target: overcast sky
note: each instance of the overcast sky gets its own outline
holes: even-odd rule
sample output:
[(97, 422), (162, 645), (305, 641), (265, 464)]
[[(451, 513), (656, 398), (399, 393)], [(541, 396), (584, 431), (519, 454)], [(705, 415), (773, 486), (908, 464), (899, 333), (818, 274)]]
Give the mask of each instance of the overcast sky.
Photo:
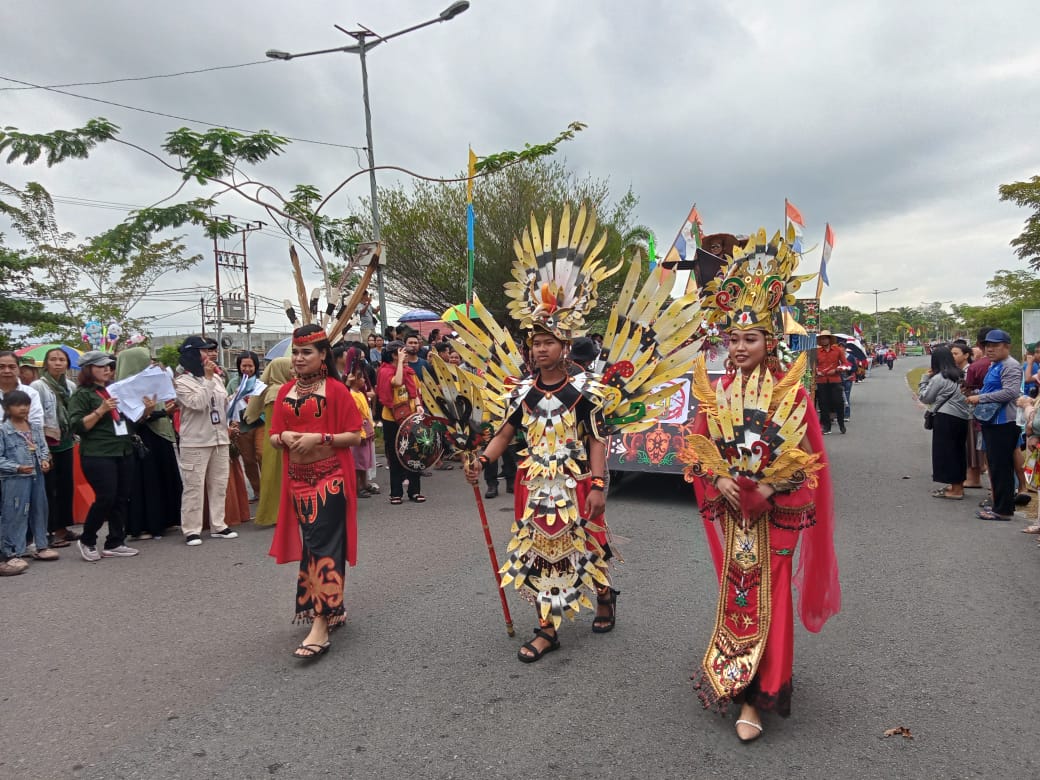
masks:
[[(819, 243), (828, 220), (837, 236), (823, 305), (845, 304), (871, 312), (875, 300), (854, 290), (900, 288), (880, 298), (881, 309), (935, 300), (982, 304), (987, 280), (999, 269), (1023, 267), (1007, 244), (1021, 231), (1026, 212), (998, 201), (997, 185), (1039, 174), (1040, 4), (1027, 0), (967, 4), (918, 0), (860, 4), (753, 0), (742, 2), (579, 2), (474, 0), (466, 14), (383, 44), (368, 56), (376, 159), (433, 175), (449, 175), (464, 167), (467, 143), (482, 154), (549, 139), (574, 119), (590, 126), (561, 149), (572, 169), (609, 179), (618, 194), (630, 185), (639, 197), (638, 220), (654, 229), (663, 253), (694, 201), (709, 232), (747, 233), (763, 224), (770, 232), (782, 226), (784, 197), (796, 204), (808, 222), (806, 245)], [(299, 52), (351, 43), (333, 24), (355, 30), (359, 22), (383, 35), (435, 16), (448, 2), (276, 2), (272, 0), (184, 0), (173, 2), (6, 0), (0, 7), (0, 76), (49, 85), (151, 75), (260, 60), (268, 48)], [(359, 59), (339, 53), (177, 78), (66, 88), (75, 93), (219, 124), (364, 147)], [(57, 196), (144, 206), (172, 192), (177, 183), (153, 159), (115, 145), (90, 158), (53, 168), (3, 165), (0, 179), (15, 184), (37, 179)], [(122, 137), (151, 148), (182, 122), (39, 90), (0, 92), (0, 124), (44, 132), (103, 116), (123, 127)], [(262, 171), (283, 191), (303, 181), (327, 190), (360, 167), (356, 150), (300, 143)], [(280, 301), (289, 282), (285, 242), (270, 235), (250, 237), (251, 289)], [(85, 236), (102, 231), (121, 217), (118, 211), (59, 203), (61, 226)], [(156, 334), (198, 328), (186, 301), (154, 300), (133, 313), (169, 315), (153, 325)], [(207, 256), (194, 272), (160, 280), (159, 290), (213, 284), (212, 246), (190, 228), (189, 245)], [(359, 177), (335, 203), (342, 212), (367, 191), (367, 177)], [(285, 318), (268, 309), (257, 325), (283, 328)], [(227, 200), (226, 213), (257, 218), (235, 200)], [(818, 265), (818, 252), (806, 260), (808, 273)]]

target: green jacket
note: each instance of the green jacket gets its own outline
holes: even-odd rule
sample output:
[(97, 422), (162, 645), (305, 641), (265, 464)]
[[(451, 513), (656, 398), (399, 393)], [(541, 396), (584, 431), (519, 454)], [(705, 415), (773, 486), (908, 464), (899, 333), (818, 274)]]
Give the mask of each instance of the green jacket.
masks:
[[(78, 387), (71, 397), (68, 408), (72, 430), (80, 436), (80, 455), (85, 456), (97, 456), (118, 457), (132, 455), (132, 444), (129, 436), (116, 436), (113, 421), (109, 415), (99, 421), (88, 432), (83, 424), (83, 419), (102, 405), (102, 398), (97, 392), (98, 386), (88, 387)], [(134, 433), (134, 423), (126, 421), (128, 434)]]

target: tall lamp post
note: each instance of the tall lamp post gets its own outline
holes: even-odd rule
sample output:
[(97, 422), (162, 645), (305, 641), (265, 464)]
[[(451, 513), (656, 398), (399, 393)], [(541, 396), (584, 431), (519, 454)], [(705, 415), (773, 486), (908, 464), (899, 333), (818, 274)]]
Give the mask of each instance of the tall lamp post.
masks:
[(880, 290), (876, 289), (869, 291), (853, 291), (857, 294), (861, 294), (874, 295), (875, 299), (875, 333), (876, 337), (875, 341), (875, 345), (880, 344), (880, 327), (878, 301), (878, 296), (898, 290), (900, 288), (892, 288), (885, 290)]
[[(297, 53), (291, 53), (273, 49), (266, 52), (268, 58), (288, 61), (296, 58), (338, 52), (359, 55), (361, 65), (364, 109), (366, 126), (366, 139), (370, 184), (373, 231), (373, 241), (380, 241), (381, 235), (377, 196), (377, 190), (366, 55), (368, 51), (391, 39), (430, 25), (451, 20), (467, 10), (471, 4), (468, 0), (457, 0), (439, 13), (437, 17), (384, 36), (379, 35), (364, 27), (353, 32), (335, 25), (343, 33), (355, 39), (356, 44), (341, 47)], [(388, 326), (384, 276), (381, 261), (376, 270), (380, 318), (383, 330)]]

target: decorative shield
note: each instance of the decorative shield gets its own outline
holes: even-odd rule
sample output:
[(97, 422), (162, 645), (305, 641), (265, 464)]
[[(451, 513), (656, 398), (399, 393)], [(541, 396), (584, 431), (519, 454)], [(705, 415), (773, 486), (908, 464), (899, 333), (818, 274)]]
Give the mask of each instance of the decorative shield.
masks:
[(398, 457), (405, 469), (418, 473), (431, 468), (439, 462), (444, 452), (443, 439), (444, 425), (419, 412), (405, 419), (400, 425), (395, 444)]

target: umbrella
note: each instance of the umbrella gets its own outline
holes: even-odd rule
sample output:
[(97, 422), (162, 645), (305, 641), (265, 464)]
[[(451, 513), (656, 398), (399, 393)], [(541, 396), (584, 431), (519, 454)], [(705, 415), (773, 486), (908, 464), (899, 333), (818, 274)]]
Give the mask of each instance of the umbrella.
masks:
[(858, 341), (850, 339), (845, 346), (847, 352), (852, 354), (857, 360), (867, 360), (867, 356), (865, 351), (862, 346)]
[(400, 323), (432, 321), (440, 320), (440, 316), (433, 312), (427, 309), (413, 309), (404, 313), (399, 319)]
[(292, 338), (290, 337), (286, 337), (267, 350), (264, 356), (265, 360), (272, 360), (279, 357), (287, 356), (290, 350)]
[(79, 364), (78, 360), (82, 353), (74, 348), (64, 345), (53, 343), (26, 347), (16, 351), (17, 357), (27, 357), (32, 359), (42, 366), (45, 355), (48, 351), (55, 348), (61, 348), (67, 356), (69, 361), (69, 367), (72, 369), (79, 369)]
[(846, 334), (840, 333), (833, 333), (834, 338), (846, 341), (854, 340), (854, 337)]
[[(454, 322), (458, 320), (465, 310), (465, 304), (458, 304), (449, 308), (438, 318), (445, 322)], [(475, 307), (471, 304), (469, 308), (469, 319), (480, 319)]]

